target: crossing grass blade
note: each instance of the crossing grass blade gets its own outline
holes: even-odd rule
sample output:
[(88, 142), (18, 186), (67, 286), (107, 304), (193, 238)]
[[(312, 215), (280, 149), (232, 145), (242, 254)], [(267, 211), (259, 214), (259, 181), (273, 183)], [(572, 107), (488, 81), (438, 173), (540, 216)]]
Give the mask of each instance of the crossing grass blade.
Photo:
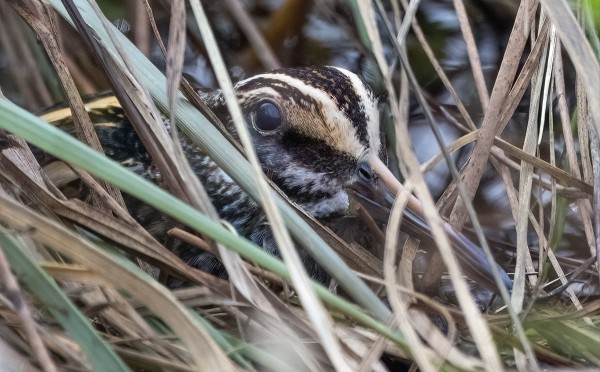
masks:
[(47, 274), (41, 269), (36, 261), (32, 259), (26, 247), (4, 229), (0, 229), (0, 247), (8, 259), (12, 268), (20, 278), (52, 314), (53, 316), (85, 352), (94, 370), (129, 371), (127, 367), (119, 357), (91, 325), (86, 318), (58, 286), (52, 277)]
[[(339, 281), (340, 286), (359, 304), (370, 311), (380, 322), (385, 322), (391, 313), (387, 307), (329, 246), (281, 197), (276, 197), (276, 202), (282, 213), (286, 224), (292, 234), (308, 253), (330, 274)], [(255, 200), (261, 202), (256, 183), (247, 161), (218, 131), (202, 114), (183, 99), (178, 99), (176, 106), (178, 117), (177, 124), (184, 134), (201, 148)], [(143, 82), (160, 109), (168, 113), (168, 100), (165, 91), (166, 82), (163, 74), (132, 44), (124, 36), (119, 34), (119, 40), (122, 48), (126, 51), (138, 70), (138, 74), (144, 78)], [(111, 53), (115, 53), (115, 48), (95, 14), (84, 1), (74, 1), (86, 22), (96, 31), (98, 40)], [(68, 16), (60, 0), (50, 0), (53, 7), (68, 20)]]
[[(289, 274), (281, 261), (261, 249), (249, 241), (233, 233), (154, 184), (137, 175), (78, 141), (73, 137), (46, 123), (36, 116), (18, 107), (5, 99), (0, 99), (0, 127), (24, 139), (50, 154), (69, 162), (75, 166), (80, 167), (99, 177), (117, 186), (123, 191), (136, 197), (188, 226), (237, 252), (245, 258), (289, 280)], [(401, 347), (406, 347), (404, 339), (398, 332), (392, 330), (381, 322), (367, 315), (356, 306), (326, 290), (324, 287), (312, 282), (313, 288), (322, 300), (332, 307), (343, 312), (365, 325), (393, 340)]]

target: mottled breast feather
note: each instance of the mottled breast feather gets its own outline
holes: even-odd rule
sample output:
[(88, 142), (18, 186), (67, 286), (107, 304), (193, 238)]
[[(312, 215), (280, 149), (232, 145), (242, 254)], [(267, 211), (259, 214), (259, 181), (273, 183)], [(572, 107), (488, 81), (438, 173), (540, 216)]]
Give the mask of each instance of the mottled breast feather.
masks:
[[(277, 70), (246, 79), (235, 85), (236, 94), (248, 122), (255, 148), (266, 175), (279, 186), (288, 197), (314, 216), (330, 224), (342, 217), (349, 227), (350, 216), (349, 195), (345, 187), (355, 174), (358, 161), (365, 152), (370, 151), (379, 154), (381, 147), (377, 103), (371, 90), (353, 73), (337, 67), (307, 67)], [(221, 218), (228, 221), (238, 232), (273, 254), (279, 255), (269, 226), (261, 209), (225, 172), (191, 141), (182, 136), (180, 140), (187, 159), (209, 195)], [(114, 97), (103, 96), (90, 101), (86, 105), (107, 155), (149, 180), (162, 185), (162, 177)], [(167, 232), (175, 222), (146, 205), (125, 194), (126, 203), (132, 214), (155, 238), (173, 250), (188, 263), (216, 275), (224, 275), (224, 268), (214, 256), (168, 237)], [(236, 138), (236, 131), (232, 123), (221, 91), (198, 91), (203, 100), (223, 123), (231, 134)], [(281, 124), (271, 131), (260, 131), (251, 121), (257, 118), (257, 109), (265, 100), (277, 105), (275, 112), (281, 115)], [(74, 130), (69, 108), (49, 112), (44, 118), (67, 131)], [(324, 277), (312, 259), (305, 256), (304, 261), (313, 277)], [(167, 127), (169, 119), (163, 118)], [(352, 231), (363, 231), (354, 227)]]

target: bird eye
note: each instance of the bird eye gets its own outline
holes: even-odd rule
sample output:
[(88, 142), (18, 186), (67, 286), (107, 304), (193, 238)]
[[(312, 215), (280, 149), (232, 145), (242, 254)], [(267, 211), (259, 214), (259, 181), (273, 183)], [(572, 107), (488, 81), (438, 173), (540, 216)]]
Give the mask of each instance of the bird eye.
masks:
[(254, 120), (254, 125), (258, 130), (263, 131), (271, 131), (278, 128), (282, 124), (283, 120), (281, 112), (278, 106), (272, 101), (268, 100), (269, 101), (264, 101), (259, 104), (256, 110)]

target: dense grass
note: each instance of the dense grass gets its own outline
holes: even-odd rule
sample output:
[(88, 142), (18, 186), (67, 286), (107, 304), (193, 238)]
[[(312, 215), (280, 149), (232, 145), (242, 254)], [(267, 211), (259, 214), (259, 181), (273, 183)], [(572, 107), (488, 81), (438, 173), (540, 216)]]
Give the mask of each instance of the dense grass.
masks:
[[(349, 247), (295, 209), (274, 190), (259, 187), (261, 176), (218, 128), (177, 91), (183, 65), (183, 34), (201, 41), (210, 56), (220, 52), (198, 2), (193, 2), (195, 21), (202, 25), (199, 37), (191, 26), (187, 31), (183, 2), (172, 2), (170, 39), (182, 41), (167, 46), (166, 76), (145, 59), (151, 26), (142, 7), (126, 10), (138, 15), (133, 34), (137, 47), (108, 22), (100, 10), (83, 1), (65, 2), (74, 5), (69, 16), (61, 1), (49, 1), (60, 17), (71, 20), (91, 50), (86, 61), (73, 59), (82, 52), (57, 36), (41, 3), (31, 0), (2, 5), (4, 14), (21, 14), (40, 40), (54, 68), (40, 67), (46, 62), (30, 33), (20, 33), (25, 25), (10, 19), (0, 32), (13, 34), (17, 42), (0, 39), (2, 49), (15, 72), (18, 53), (26, 53), (25, 64), (35, 62), (29, 81), (16, 75), (0, 82), (0, 86), (23, 107), (38, 108), (52, 102), (59, 81), (77, 116), (81, 143), (4, 98), (0, 102), (3, 154), (0, 166), (1, 275), (5, 283), (0, 315), (7, 325), (0, 330), (2, 359), (13, 365), (32, 365), (48, 370), (67, 368), (173, 370), (293, 369), (304, 370), (384, 368), (379, 359), (382, 353), (427, 371), (442, 368), (479, 369), (600, 366), (600, 333), (598, 327), (598, 265), (594, 256), (600, 245), (600, 144), (600, 82), (597, 5), (591, 0), (570, 4), (560, 0), (529, 1), (510, 14), (515, 23), (492, 83), (481, 61), (467, 10), (461, 0), (453, 2), (467, 52), (474, 95), (483, 116), (476, 119), (463, 91), (457, 91), (429, 44), (415, 17), (416, 5), (349, 2), (354, 19), (345, 26), (356, 29), (356, 41), (371, 63), (367, 74), (386, 95), (390, 117), (390, 155), (423, 203), (429, 223), (440, 222), (440, 204), (453, 226), (471, 225), (484, 248), (502, 227), (477, 222), (487, 214), (471, 204), (490, 171), (497, 178), (516, 234), (515, 247), (508, 247), (510, 262), (500, 262), (514, 273), (514, 289), (494, 301), (482, 314), (443, 234), (434, 238), (440, 250), (438, 273), (446, 267), (456, 301), (440, 289), (437, 296), (422, 295), (414, 288), (429, 275), (410, 275), (419, 241), (409, 238), (400, 252), (396, 238), (401, 204), (392, 212), (382, 261)], [(159, 111), (176, 118), (179, 129), (209, 155), (260, 204), (272, 198), (271, 225), (284, 237), (287, 231), (336, 278), (344, 294), (340, 295), (295, 275), (293, 259), (283, 263), (221, 225), (193, 188), (201, 186), (182, 182), (189, 169), (161, 125)], [(153, 130), (161, 141), (150, 145), (167, 160), (163, 164), (172, 195), (102, 156), (77, 92), (106, 86), (106, 80), (135, 117), (130, 119)], [(187, 266), (143, 230), (122, 207), (121, 191), (133, 195), (230, 251), (230, 282), (214, 278)], [(433, 124), (442, 118), (462, 129), (462, 137), (447, 149), (451, 154), (474, 142), (468, 163), (436, 204), (422, 181), (427, 169), (420, 168), (411, 149), (407, 124), (411, 95), (420, 103), (423, 116)], [(270, 37), (289, 27), (301, 29), (307, 6), (289, 0), (264, 23), (267, 37), (264, 41), (253, 18), (233, 0), (225, 3), (250, 41), (247, 65), (281, 66), (277, 56), (284, 38)], [(66, 199), (44, 174), (23, 139), (73, 166), (91, 192), (91, 204)], [(423, 89), (408, 55), (414, 56), (414, 40), (454, 102), (451, 109), (434, 101)], [(501, 140), (507, 127), (511, 130), (518, 110), (526, 110), (527, 118), (514, 146)], [(192, 286), (171, 291), (163, 285), (167, 274), (186, 279)], [(210, 59), (224, 90), (229, 84), (224, 60)], [(444, 319), (447, 332), (441, 332), (431, 319)], [(567, 258), (558, 251), (567, 247), (578, 259)], [(444, 158), (441, 154), (426, 165), (428, 169)], [(345, 263), (335, 252), (351, 260)], [(309, 295), (316, 294), (321, 307)]]

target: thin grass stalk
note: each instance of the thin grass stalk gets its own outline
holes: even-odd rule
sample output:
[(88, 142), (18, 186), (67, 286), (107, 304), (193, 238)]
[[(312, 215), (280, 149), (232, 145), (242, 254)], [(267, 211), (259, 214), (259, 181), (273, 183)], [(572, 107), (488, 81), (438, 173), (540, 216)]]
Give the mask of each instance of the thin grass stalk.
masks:
[(100, 370), (105, 368), (112, 371), (129, 371), (127, 367), (111, 348), (100, 336), (83, 315), (58, 286), (51, 277), (42, 270), (38, 265), (26, 252), (28, 251), (19, 241), (3, 228), (0, 231), (0, 247), (8, 259), (12, 268), (47, 308), (54, 317), (84, 351), (94, 369)]
[[(513, 290), (511, 300), (511, 305), (514, 311), (518, 313), (522, 313), (526, 288), (525, 284), (528, 277), (527, 273), (533, 271), (527, 238), (528, 238), (528, 217), (531, 206), (533, 165), (526, 163), (522, 163), (519, 178), (519, 193), (518, 198), (519, 202), (516, 220), (517, 244), (517, 256), (516, 260)], [(523, 150), (533, 156), (537, 151), (537, 144), (538, 116), (541, 94), (543, 87), (545, 67), (545, 63), (540, 63), (538, 67), (536, 75), (533, 82), (529, 112), (529, 120), (523, 146)], [(527, 370), (528, 366), (524, 355), (518, 350), (514, 348), (515, 361), (519, 370)], [(545, 44), (542, 60), (547, 60), (548, 50), (548, 45)], [(535, 280), (535, 277), (529, 275), (529, 280)], [(539, 23), (543, 23), (544, 16)]]
[[(125, 169), (117, 163), (97, 153), (72, 137), (4, 99), (0, 99), (0, 127), (13, 133), (50, 154), (89, 171), (90, 173), (107, 180), (121, 189), (162, 212), (180, 221), (195, 230), (225, 245), (250, 261), (254, 262), (288, 280), (289, 276), (285, 267), (280, 261), (245, 239), (233, 234), (221, 225), (214, 222), (207, 217), (155, 185)], [(312, 282), (313, 288), (322, 299), (333, 308), (345, 313), (368, 327), (383, 334), (403, 348), (407, 347), (403, 338), (397, 331), (391, 330), (380, 322), (367, 315), (355, 305), (331, 293), (319, 284)]]
[[(450, 81), (447, 75), (444, 71), (440, 63), (437, 59), (431, 47), (427, 41), (416, 17), (412, 20), (412, 29), (420, 43), (430, 62), (434, 68), (438, 76), (441, 80), (444, 86), (448, 91), (452, 97), (463, 119), (470, 130), (475, 130), (477, 129), (467, 110)], [(408, 4), (405, 0), (401, 0), (404, 7), (407, 8)], [(395, 37), (398, 42), (402, 41), (399, 37)]]
[(225, 0), (229, 10), (248, 39), (249, 42), (253, 49), (256, 56), (267, 70), (274, 70), (282, 67), (281, 63), (261, 31), (248, 12), (244, 7), (244, 4), (239, 0)]
[[(95, 270), (110, 281), (112, 285), (128, 292), (130, 296), (142, 302), (165, 322), (182, 341), (187, 347), (196, 366), (200, 370), (212, 371), (217, 369), (225, 371), (229, 371), (234, 369), (230, 361), (214, 343), (203, 328), (188, 314), (188, 310), (164, 287), (155, 282), (151, 277), (129, 261), (115, 254), (102, 250), (92, 243), (77, 235), (55, 222), (40, 216), (28, 208), (8, 197), (0, 197), (0, 217), (4, 223), (13, 229), (18, 230), (31, 229), (35, 225), (35, 232), (31, 234), (31, 238), (42, 244)], [(88, 148), (84, 145), (80, 144), (84, 148)], [(96, 153), (96, 157), (102, 157)], [(60, 305), (55, 308), (60, 309)]]
[[(431, 227), (432, 235), (438, 246), (451, 277), (452, 282), (456, 291), (458, 300), (463, 310), (466, 314), (466, 320), (487, 368), (495, 370), (502, 370), (502, 364), (488, 328), (477, 308), (467, 286), (442, 226), (442, 220), (437, 211), (419, 168), (418, 162), (407, 141), (408, 135), (406, 127), (399, 125), (401, 116), (399, 110), (387, 63), (384, 57), (379, 33), (375, 25), (374, 12), (370, 4), (359, 0), (358, 5), (370, 39), (373, 46), (373, 51), (383, 77), (388, 94), (393, 117), (396, 124), (397, 141), (403, 144), (400, 148), (402, 152), (398, 157), (403, 160), (409, 173), (405, 178), (414, 180), (416, 193), (423, 205), (423, 214)], [(402, 36), (403, 28), (409, 26), (419, 1), (414, 1), (408, 9), (399, 32)], [(409, 66), (405, 58), (403, 67), (411, 74)], [(401, 60), (407, 56), (400, 54)]]
[[(581, 179), (581, 172), (579, 168), (579, 162), (575, 146), (575, 142), (571, 128), (570, 112), (566, 100), (566, 90), (562, 57), (560, 53), (562, 43), (558, 43), (555, 68), (555, 80), (559, 111), (562, 128), (563, 136), (565, 143), (569, 170), (576, 178)], [(595, 248), (594, 235), (591, 218), (592, 205), (588, 199), (577, 199), (578, 211), (581, 217), (588, 245), (590, 251), (590, 255), (595, 255)], [(600, 266), (598, 269), (600, 275)]]
[(541, 113), (539, 133), (538, 140), (537, 142), (539, 147), (542, 137), (544, 133), (544, 129), (546, 122), (546, 109), (549, 95), (554, 69), (555, 52), (556, 48), (557, 40), (556, 31), (554, 26), (550, 26), (550, 32), (549, 41), (550, 43), (547, 56), (546, 72), (544, 76), (544, 84), (542, 98)]
[(415, 361), (423, 371), (436, 371), (440, 362), (431, 351), (421, 340), (411, 323), (408, 311), (411, 302), (409, 296), (400, 296), (396, 288), (397, 282), (396, 277), (395, 262), (397, 261), (396, 252), (396, 247), (401, 217), (412, 191), (410, 180), (406, 180), (403, 189), (396, 197), (391, 211), (386, 234), (384, 262), (384, 276), (386, 288), (390, 303), (394, 311), (395, 319), (406, 338), (408, 344), (410, 345)]
[[(457, 181), (456, 186), (463, 200), (469, 200), (465, 197), (466, 192), (460, 183), (456, 166), (451, 158), (442, 141), (440, 132), (435, 124), (430, 110), (421, 93), (413, 73), (410, 73), (410, 67), (406, 59), (405, 53), (403, 51), (403, 41), (407, 32), (408, 26), (400, 29), (398, 36), (394, 41), (402, 62), (409, 73), (408, 76), (411, 77), (411, 82), (415, 89), (416, 95), (440, 146), (444, 158), (451, 172), (453, 179)], [(509, 297), (500, 278), (498, 270), (493, 263), (494, 260), (490, 249), (471, 202), (469, 201), (464, 204), (471, 219), (478, 239), (485, 253), (494, 274), (494, 278), (505, 303), (509, 303)], [(472, 124), (468, 115), (464, 117), (474, 129), (474, 124)], [(514, 321), (519, 322), (515, 314), (512, 314)], [(454, 91), (448, 81), (447, 87), (452, 91)], [(524, 343), (526, 339), (522, 333), (521, 337)], [(415, 25), (417, 21), (412, 21), (411, 24)], [(410, 8), (414, 14), (416, 9)], [(464, 105), (458, 101), (459, 107)], [(432, 59), (432, 62), (436, 60)]]
[(587, 96), (590, 100), (590, 109), (593, 125), (597, 133), (600, 133), (600, 63), (593, 51), (589, 42), (574, 16), (569, 6), (569, 3), (563, 0), (540, 0), (542, 6), (552, 23), (556, 28), (562, 44), (566, 50), (570, 59), (573, 64), (578, 75), (583, 77), (582, 82)]
[[(478, 187), (490, 154), (494, 138), (502, 125), (500, 120), (505, 112), (505, 102), (512, 85), (527, 39), (525, 31), (531, 15), (530, 10), (535, 10), (539, 0), (521, 1), (515, 20), (507, 48), (504, 55), (497, 78), (491, 93), (489, 106), (484, 116), (479, 137), (463, 173), (461, 179), (465, 184), (466, 197), (458, 198), (450, 216), (450, 223), (460, 230), (466, 221), (467, 215), (464, 200), (472, 200)], [(512, 111), (506, 114), (512, 115)]]
[(14, 307), (14, 311), (18, 316), (31, 349), (42, 369), (47, 372), (57, 372), (56, 364), (51, 359), (48, 349), (44, 344), (36, 326), (37, 325), (30, 307), (22, 293), (18, 283), (11, 271), (10, 266), (2, 249), (0, 249), (0, 280), (2, 280), (5, 291), (12, 301)]
[[(373, 313), (381, 322), (385, 322), (391, 312), (381, 301), (330, 248), (295, 212), (285, 201), (276, 195), (277, 203), (291, 232), (316, 261), (331, 275), (339, 281), (341, 287), (361, 305)], [(218, 132), (199, 112), (186, 103), (180, 100), (177, 107), (179, 118), (177, 123), (188, 137), (209, 154), (211, 158), (237, 182), (254, 200), (259, 200), (256, 184), (248, 171), (249, 166), (247, 162)], [(148, 78), (145, 82), (153, 98), (161, 109), (166, 110), (167, 103), (164, 91), (165, 82), (164, 77), (124, 36), (118, 35), (122, 44), (135, 62), (140, 73)], [(77, 0), (76, 2), (85, 20), (92, 25), (100, 24), (84, 2)], [(101, 43), (112, 52), (113, 48), (108, 37), (104, 34), (98, 26), (93, 28), (99, 32), (98, 37)], [(51, 0), (52, 5), (67, 21), (71, 21), (59, 0)]]
[[(600, 269), (600, 206), (600, 182), (600, 135), (594, 131), (590, 131), (591, 155), (593, 167), (594, 183), (595, 185), (593, 197), (594, 204), (596, 207), (595, 216), (596, 260), (596, 266)], [(600, 274), (598, 279), (600, 282)]]
[(248, 159), (251, 165), (263, 207), (281, 254), (290, 274), (291, 279), (303, 307), (312, 323), (313, 329), (320, 339), (323, 347), (335, 369), (341, 371), (349, 370), (350, 366), (346, 362), (337, 339), (333, 334), (333, 321), (309, 285), (309, 277), (302, 263), (299, 255), (286, 228), (280, 212), (276, 205), (272, 196), (272, 191), (267, 182), (257, 155), (253, 147), (252, 141), (244, 120), (242, 111), (237, 101), (233, 86), (218, 47), (208, 20), (202, 6), (198, 0), (191, 0), (192, 8), (214, 70), (222, 90), (227, 106)]
[(483, 111), (487, 110), (489, 103), (489, 92), (487, 88), (475, 39), (473, 35), (463, 0), (455, 0), (453, 1), (460, 27), (467, 49), (468, 56), (475, 83), (475, 84)]

